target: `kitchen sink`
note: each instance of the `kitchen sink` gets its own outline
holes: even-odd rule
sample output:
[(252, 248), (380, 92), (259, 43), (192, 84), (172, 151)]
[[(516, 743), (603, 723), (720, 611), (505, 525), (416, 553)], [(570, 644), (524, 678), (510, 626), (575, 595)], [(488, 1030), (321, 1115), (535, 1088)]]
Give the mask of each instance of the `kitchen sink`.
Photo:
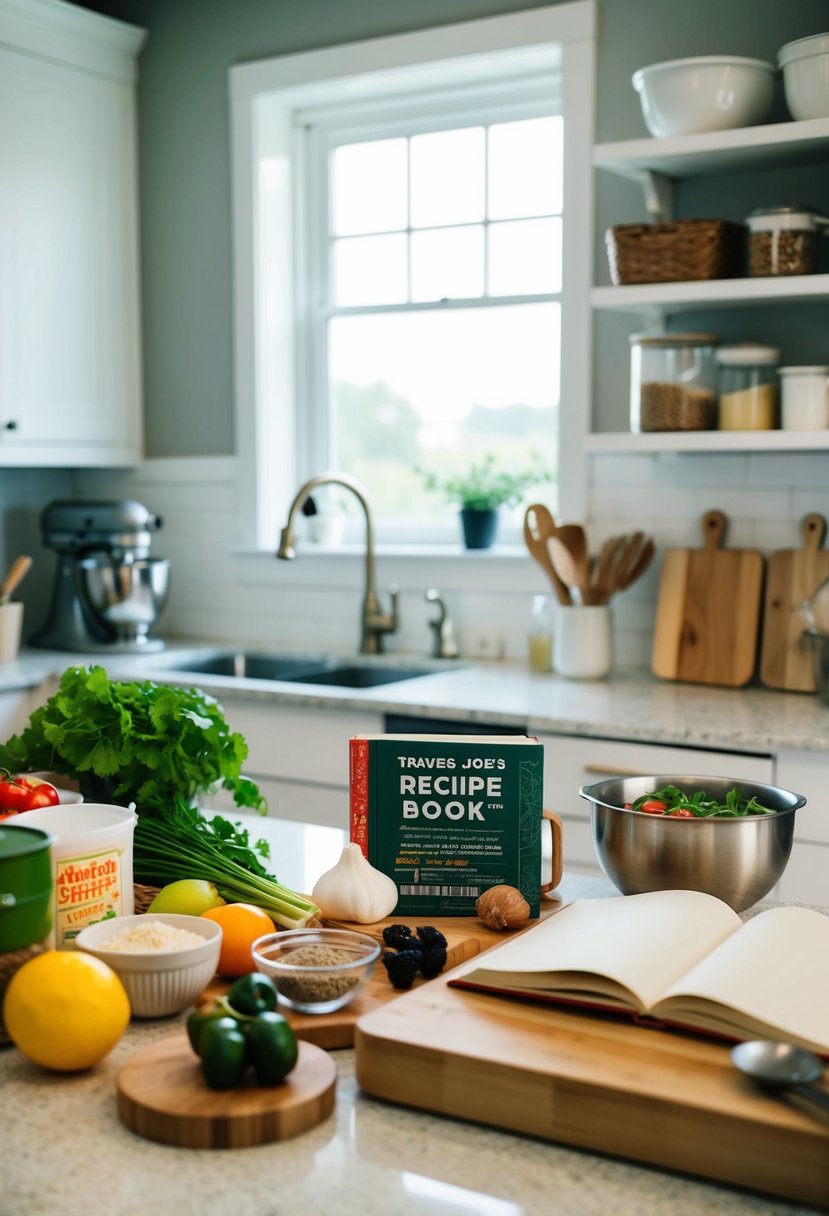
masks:
[(325, 657), (313, 658), (242, 652), (224, 652), (212, 656), (165, 665), (170, 670), (242, 679), (246, 678), (353, 688), (370, 688), (417, 678), (434, 673), (434, 667), (393, 667), (367, 660), (339, 659)]

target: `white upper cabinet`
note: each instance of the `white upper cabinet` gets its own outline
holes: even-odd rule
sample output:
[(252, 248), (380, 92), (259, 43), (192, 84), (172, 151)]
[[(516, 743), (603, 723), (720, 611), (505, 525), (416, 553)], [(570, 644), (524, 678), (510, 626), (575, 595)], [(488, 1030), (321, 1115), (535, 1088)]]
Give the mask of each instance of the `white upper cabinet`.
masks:
[(145, 32), (57, 0), (0, 0), (0, 395), (0, 465), (65, 466), (130, 465), (140, 460), (142, 447), (135, 101), (136, 60)]

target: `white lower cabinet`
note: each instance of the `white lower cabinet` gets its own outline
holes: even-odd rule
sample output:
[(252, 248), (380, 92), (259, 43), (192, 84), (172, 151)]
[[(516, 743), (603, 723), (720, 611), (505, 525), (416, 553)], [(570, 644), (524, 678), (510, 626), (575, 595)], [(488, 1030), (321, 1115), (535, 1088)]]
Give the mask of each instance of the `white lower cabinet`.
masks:
[(774, 893), (776, 898), (786, 902), (798, 902), (829, 907), (829, 763), (829, 752), (799, 751), (782, 749), (775, 758), (775, 784), (806, 796), (807, 802), (796, 814), (794, 847), (787, 867)]
[[(275, 817), (348, 829), (349, 739), (357, 733), (380, 733), (383, 729), (382, 714), (347, 711), (342, 712), (305, 706), (296, 709), (247, 701), (236, 701), (225, 695), (222, 699), (226, 720), (231, 729), (242, 734), (249, 746), (249, 756), (243, 767), (244, 774), (257, 783), (268, 802), (269, 814)], [(226, 810), (232, 807), (232, 799), (223, 795), (211, 800), (211, 806)]]
[(589, 819), (590, 805), (578, 795), (581, 786), (610, 778), (649, 774), (694, 774), (740, 778), (765, 783), (772, 783), (773, 765), (771, 756), (720, 752), (673, 746), (655, 745), (562, 735), (538, 735), (545, 748), (544, 771), (544, 806), (561, 814), (563, 824), (564, 871), (597, 876), (602, 874), (594, 853)]
[(27, 724), (30, 714), (42, 700), (39, 689), (20, 689), (0, 692), (0, 739), (6, 741), (13, 735), (19, 733)]

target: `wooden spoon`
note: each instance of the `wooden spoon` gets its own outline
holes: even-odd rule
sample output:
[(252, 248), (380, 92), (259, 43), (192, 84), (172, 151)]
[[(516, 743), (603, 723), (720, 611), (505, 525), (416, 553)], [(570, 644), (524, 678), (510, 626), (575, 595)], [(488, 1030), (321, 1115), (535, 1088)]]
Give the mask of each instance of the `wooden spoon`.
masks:
[(615, 587), (615, 568), (620, 555), (624, 552), (624, 546), (627, 538), (624, 534), (607, 539), (604, 543), (591, 574), (590, 590), (593, 603), (600, 604), (607, 603)]
[(33, 564), (33, 559), (27, 555), (22, 555), (17, 558), (0, 586), (0, 605), (8, 602), (11, 596), (28, 572)]
[[(574, 577), (566, 580), (570, 586), (578, 587), (582, 604), (592, 604), (590, 588), (590, 567), (587, 540), (584, 528), (577, 524), (557, 526), (554, 539), (568, 550), (572, 560)], [(561, 575), (562, 566), (553, 555), (553, 561)]]
[(571, 591), (577, 589), (580, 603), (585, 604), (592, 603), (590, 596), (590, 589), (587, 582), (589, 575), (585, 553), (584, 561), (580, 560), (564, 542), (555, 533), (548, 541), (550, 556), (558, 575)]
[(558, 574), (551, 558), (547, 543), (549, 538), (555, 534), (556, 528), (554, 518), (546, 506), (537, 502), (527, 507), (524, 518), (524, 536), (527, 547), (531, 554), (546, 572), (551, 582), (556, 595), (561, 604), (572, 604), (572, 598), (568, 587)]
[(634, 557), (621, 572), (617, 572), (615, 583), (615, 590), (625, 590), (641, 577), (650, 565), (655, 554), (655, 545), (652, 538), (647, 538)]

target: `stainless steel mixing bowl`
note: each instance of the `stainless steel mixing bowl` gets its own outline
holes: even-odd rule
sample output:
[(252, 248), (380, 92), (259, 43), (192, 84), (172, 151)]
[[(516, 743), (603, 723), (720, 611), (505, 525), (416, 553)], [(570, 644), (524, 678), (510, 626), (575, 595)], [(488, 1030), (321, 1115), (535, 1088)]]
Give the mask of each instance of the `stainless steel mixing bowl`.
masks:
[(168, 559), (160, 558), (139, 559), (132, 562), (118, 562), (103, 556), (84, 559), (78, 563), (78, 580), (84, 604), (89, 613), (120, 641), (141, 641), (158, 619), (166, 603), (169, 589), (170, 563)]
[[(720, 898), (739, 912), (766, 896), (780, 878), (791, 854), (796, 810), (807, 802), (803, 796), (774, 786), (731, 778), (674, 774), (615, 778), (582, 787), (578, 793), (590, 803), (593, 845), (602, 870), (624, 895), (671, 889), (699, 890)], [(730, 818), (675, 818), (624, 809), (624, 804), (667, 785), (674, 785), (686, 792), (702, 790), (721, 801), (734, 786), (745, 799), (755, 795), (760, 803), (775, 810), (776, 814)]]

